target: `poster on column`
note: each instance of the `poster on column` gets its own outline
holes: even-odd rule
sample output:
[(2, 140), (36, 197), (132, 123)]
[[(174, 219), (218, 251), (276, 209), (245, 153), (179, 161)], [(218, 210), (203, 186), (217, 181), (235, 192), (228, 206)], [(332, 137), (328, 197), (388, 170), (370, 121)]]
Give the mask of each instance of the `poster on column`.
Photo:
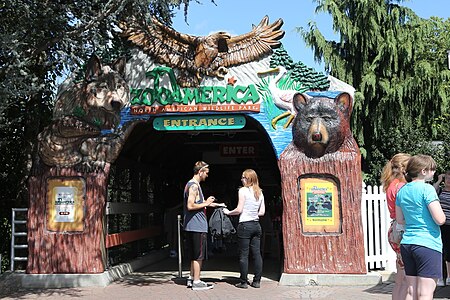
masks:
[(81, 178), (53, 178), (48, 180), (47, 191), (47, 207), (46, 211), (47, 217), (47, 230), (61, 232), (83, 231), (84, 227), (84, 212), (85, 186), (85, 181)]
[(321, 234), (334, 233), (340, 233), (341, 224), (340, 215), (340, 202), (337, 182), (331, 178), (319, 176), (318, 177), (312, 176), (308, 177), (300, 178), (300, 200), (302, 228), (304, 233), (317, 233)]
[(77, 191), (75, 187), (63, 187), (59, 186), (54, 188), (55, 190), (54, 194), (55, 200), (54, 198), (55, 204), (55, 222), (75, 222), (74, 214), (75, 216), (75, 202), (74, 198)]

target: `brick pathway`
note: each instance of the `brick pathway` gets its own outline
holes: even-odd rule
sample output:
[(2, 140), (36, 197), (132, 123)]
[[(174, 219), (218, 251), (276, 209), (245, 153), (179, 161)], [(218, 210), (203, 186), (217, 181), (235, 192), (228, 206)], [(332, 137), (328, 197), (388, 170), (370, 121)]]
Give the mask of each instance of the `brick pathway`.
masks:
[[(187, 299), (191, 300), (202, 299), (206, 300), (255, 299), (259, 300), (300, 299), (375, 300), (391, 299), (391, 294), (393, 286), (392, 282), (385, 282), (376, 286), (278, 286), (280, 263), (265, 257), (264, 264), (263, 278), (260, 289), (250, 287), (244, 290), (236, 288), (234, 284), (238, 282), (238, 264), (235, 258), (230, 259), (224, 256), (218, 255), (205, 263), (202, 273), (202, 280), (215, 283), (214, 289), (205, 291), (193, 291), (185, 286), (186, 278), (178, 278), (178, 267), (176, 259), (166, 259), (146, 267), (119, 280), (112, 283), (106, 287), (73, 288), (55, 289), (26, 289), (20, 288), (18, 283), (8, 273), (0, 275), (0, 299), (102, 299), (110, 300), (117, 299), (125, 299), (178, 300)], [(450, 299), (450, 286), (444, 288), (438, 287), (435, 293), (435, 299)], [(183, 268), (183, 276), (187, 275), (187, 267), (186, 264)]]

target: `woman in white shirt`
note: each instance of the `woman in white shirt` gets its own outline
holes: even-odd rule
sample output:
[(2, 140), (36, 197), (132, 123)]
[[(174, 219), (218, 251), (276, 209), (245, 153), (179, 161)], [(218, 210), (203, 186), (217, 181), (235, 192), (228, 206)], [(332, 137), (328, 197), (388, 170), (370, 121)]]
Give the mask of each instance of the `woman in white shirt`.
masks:
[(261, 189), (259, 185), (258, 177), (255, 171), (251, 169), (247, 169), (242, 174), (241, 180), (243, 185), (239, 190), (239, 198), (237, 207), (230, 211), (224, 207), (224, 213), (227, 215), (239, 215), (239, 224), (237, 230), (239, 250), (240, 282), (235, 286), (239, 288), (248, 288), (248, 263), (249, 251), (251, 249), (254, 263), (255, 274), (251, 286), (256, 288), (260, 287), (261, 276), (263, 263), (260, 248), (262, 230), (258, 219), (265, 214), (265, 210), (264, 197)]

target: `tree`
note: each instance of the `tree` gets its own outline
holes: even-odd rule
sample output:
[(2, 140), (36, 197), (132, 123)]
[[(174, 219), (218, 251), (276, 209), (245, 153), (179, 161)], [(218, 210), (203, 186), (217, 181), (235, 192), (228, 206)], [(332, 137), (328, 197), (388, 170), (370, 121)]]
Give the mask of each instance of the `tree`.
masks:
[[(372, 149), (380, 148), (387, 132), (406, 129), (410, 133), (419, 127), (430, 140), (432, 136), (432, 122), (448, 109), (450, 71), (446, 68), (446, 51), (450, 46), (450, 40), (448, 32), (449, 21), (433, 18), (429, 20), (421, 19), (410, 9), (399, 5), (399, 1), (372, 0), (374, 1), (352, 0), (315, 0), (317, 4), (316, 12), (329, 12), (333, 21), (333, 28), (340, 36), (339, 41), (326, 40), (315, 24), (310, 21), (308, 29), (299, 29), (306, 43), (313, 49), (316, 60), (325, 62), (325, 68), (330, 74), (354, 86), (357, 90), (352, 118), (352, 125), (355, 136), (365, 157), (363, 165), (364, 172), (375, 175), (378, 171), (371, 168)], [(383, 153), (386, 160), (388, 154)]]
[(2, 154), (0, 160), (0, 187), (2, 191), (0, 195), (0, 222), (10, 217), (12, 207), (27, 207), (27, 197), (26, 180), (32, 165), (32, 159), (36, 156), (37, 136), (50, 121), (52, 116), (52, 109), (57, 86), (60, 80), (73, 71), (79, 69), (93, 52), (102, 57), (103, 61), (112, 60), (125, 53), (126, 47), (117, 33), (119, 21), (134, 18), (146, 21), (151, 14), (170, 26), (173, 10), (184, 6), (185, 18), (191, 0), (88, 0), (63, 1), (21, 0), (2, 0), (0, 6), (0, 90), (0, 150)]

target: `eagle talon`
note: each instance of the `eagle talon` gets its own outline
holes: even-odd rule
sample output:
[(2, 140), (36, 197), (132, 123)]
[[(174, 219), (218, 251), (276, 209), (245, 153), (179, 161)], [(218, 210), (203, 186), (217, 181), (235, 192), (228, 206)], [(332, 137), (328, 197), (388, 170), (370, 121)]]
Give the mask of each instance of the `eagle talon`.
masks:
[(228, 69), (226, 67), (221, 66), (221, 68), (220, 66), (216, 72), (215, 72), (216, 77), (218, 77), (220, 79), (224, 79), (226, 74), (228, 74)]

